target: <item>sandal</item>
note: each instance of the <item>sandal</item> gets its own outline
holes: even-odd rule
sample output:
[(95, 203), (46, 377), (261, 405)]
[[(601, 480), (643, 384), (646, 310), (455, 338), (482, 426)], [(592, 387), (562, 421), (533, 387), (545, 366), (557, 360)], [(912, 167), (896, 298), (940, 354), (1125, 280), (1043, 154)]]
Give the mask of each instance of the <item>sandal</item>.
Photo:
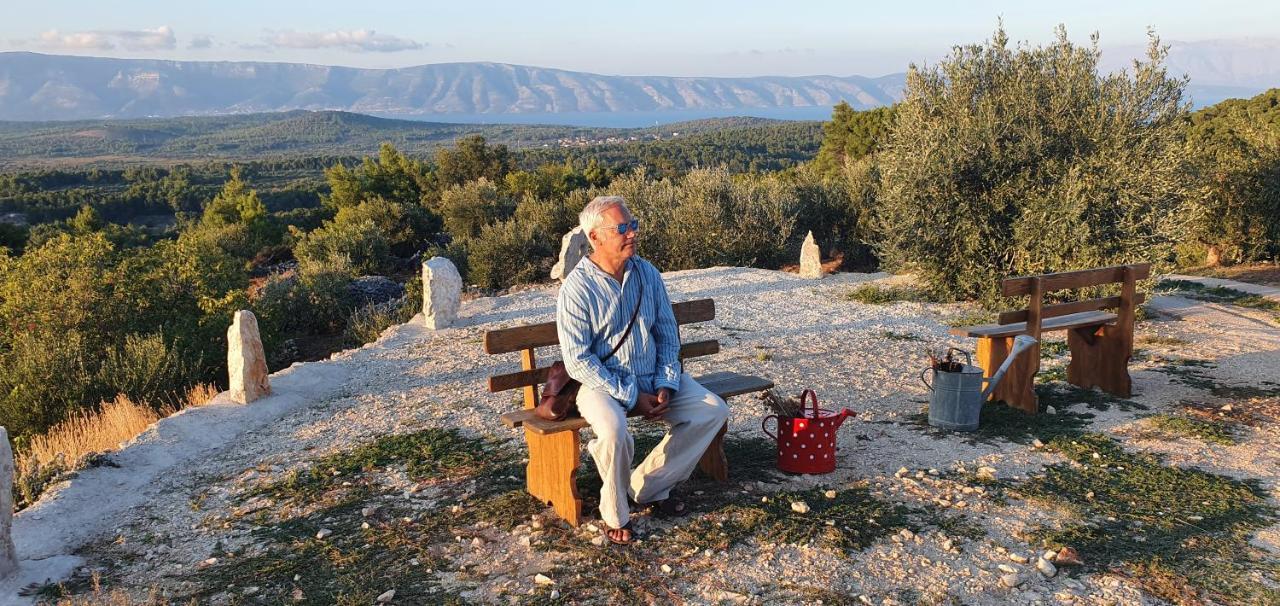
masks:
[[(602, 534), (611, 544), (624, 546), (629, 545), (636, 539), (636, 534), (630, 521), (628, 523), (619, 528), (610, 528), (607, 524), (603, 525)], [(627, 539), (618, 539), (610, 533), (620, 533), (620, 531), (626, 531)]]
[(640, 506), (657, 512), (658, 515), (665, 518), (669, 518), (682, 516), (688, 512), (687, 505), (683, 501), (670, 496), (669, 498), (658, 501), (642, 504)]

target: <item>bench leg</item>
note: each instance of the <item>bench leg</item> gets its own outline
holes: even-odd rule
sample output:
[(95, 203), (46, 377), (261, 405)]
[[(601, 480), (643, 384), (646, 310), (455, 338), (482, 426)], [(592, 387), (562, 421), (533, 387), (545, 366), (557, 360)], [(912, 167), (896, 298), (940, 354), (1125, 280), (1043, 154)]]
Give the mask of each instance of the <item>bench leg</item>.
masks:
[(1116, 326), (1084, 327), (1067, 332), (1070, 355), (1067, 377), (1069, 383), (1084, 389), (1099, 388), (1118, 397), (1129, 398), (1132, 394), (1132, 384), (1128, 369), (1132, 348), (1127, 332)]
[(728, 481), (728, 473), (727, 460), (723, 450), (723, 440), (727, 430), (727, 421), (704, 452), (698, 464), (699, 469), (707, 476), (719, 482), (723, 483)]
[(538, 434), (526, 429), (525, 433), (529, 451), (529, 461), (526, 472), (528, 492), (536, 498), (553, 506), (557, 514), (575, 528), (582, 522), (582, 502), (576, 486), (576, 471), (580, 465), (580, 436), (578, 431), (565, 431), (547, 435)]
[[(1027, 349), (1011, 366), (996, 389), (991, 393), (990, 400), (1002, 400), (1010, 406), (1031, 414), (1038, 413), (1038, 398), (1034, 390), (1034, 380), (1039, 368), (1039, 345)], [(984, 377), (990, 377), (1006, 359), (1014, 341), (1013, 337), (1006, 338), (978, 338), (977, 363), (983, 370)]]

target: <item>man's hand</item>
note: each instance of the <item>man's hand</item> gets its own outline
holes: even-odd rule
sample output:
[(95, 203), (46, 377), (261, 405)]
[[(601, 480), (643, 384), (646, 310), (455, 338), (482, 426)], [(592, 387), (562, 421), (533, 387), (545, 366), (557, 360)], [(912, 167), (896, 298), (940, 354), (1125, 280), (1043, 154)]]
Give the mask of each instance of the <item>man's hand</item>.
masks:
[(639, 393), (634, 411), (648, 420), (655, 420), (660, 418), (668, 411), (670, 398), (670, 390), (665, 388), (656, 395), (643, 392)]

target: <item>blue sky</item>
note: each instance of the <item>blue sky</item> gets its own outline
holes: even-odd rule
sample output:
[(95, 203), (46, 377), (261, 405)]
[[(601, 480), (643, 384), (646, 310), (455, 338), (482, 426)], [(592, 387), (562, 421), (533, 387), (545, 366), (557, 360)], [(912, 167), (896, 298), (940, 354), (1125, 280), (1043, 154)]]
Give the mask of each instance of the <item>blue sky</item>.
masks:
[(729, 76), (833, 74), (879, 75), (903, 71), (909, 61), (932, 61), (944, 56), (952, 45), (985, 40), (1001, 16), (1012, 39), (1041, 43), (1050, 37), (1055, 24), (1065, 24), (1072, 38), (1083, 43), (1092, 31), (1099, 31), (1103, 48), (1142, 45), (1149, 25), (1166, 41), (1280, 37), (1280, 2), (1100, 1), (1052, 2), (852, 2), (651, 0), (647, 2), (519, 2), (378, 0), (370, 2), (243, 0), (114, 0), (48, 0), (10, 4), (0, 22), (0, 49), (83, 55), (205, 60), (264, 60), (374, 67), (392, 67), (452, 61), (495, 61), (613, 74)]

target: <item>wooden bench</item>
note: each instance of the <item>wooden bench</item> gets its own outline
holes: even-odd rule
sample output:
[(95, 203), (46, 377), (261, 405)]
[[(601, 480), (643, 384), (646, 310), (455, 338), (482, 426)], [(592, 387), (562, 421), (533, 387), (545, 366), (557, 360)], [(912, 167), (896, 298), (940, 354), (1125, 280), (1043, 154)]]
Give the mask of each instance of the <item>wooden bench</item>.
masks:
[[(1067, 331), (1070, 359), (1067, 375), (1068, 382), (1086, 389), (1096, 387), (1120, 397), (1131, 397), (1132, 389), (1128, 366), (1133, 346), (1133, 329), (1136, 306), (1143, 301), (1143, 296), (1136, 292), (1136, 281), (1150, 277), (1150, 263), (1143, 263), (1086, 270), (1010, 278), (1002, 281), (1002, 294), (1007, 297), (1029, 296), (1028, 308), (1022, 310), (1000, 313), (997, 323), (951, 329), (951, 334), (978, 338), (977, 363), (988, 377), (1004, 362), (1016, 336), (1024, 334), (1040, 339), (1043, 332), (1062, 330)], [(1001, 383), (991, 395), (991, 399), (1004, 401), (1011, 406), (1033, 414), (1038, 412), (1038, 401), (1034, 389), (1034, 378), (1039, 369), (1040, 347), (1036, 345), (1025, 352), (1012, 365)], [(1054, 291), (1104, 285), (1121, 283), (1120, 295), (1045, 305), (1044, 296)], [(1115, 309), (1115, 314), (1102, 310)]]
[[(535, 351), (537, 347), (559, 346), (555, 321), (485, 332), (484, 351), (490, 355), (520, 351), (522, 371), (488, 377), (488, 391), (495, 392), (524, 388), (524, 409), (501, 414), (501, 421), (511, 427), (523, 427), (529, 451), (526, 479), (528, 493), (553, 506), (559, 516), (575, 527), (582, 521), (582, 502), (576, 486), (576, 472), (580, 463), (580, 431), (589, 424), (579, 416), (556, 422), (547, 421), (534, 416), (532, 409), (539, 400), (538, 385), (545, 382), (548, 370), (536, 364)], [(772, 380), (729, 372), (714, 372), (694, 378), (701, 384), (724, 399), (737, 395), (773, 388)], [(723, 438), (727, 427), (726, 423), (702, 456), (698, 466), (704, 473), (721, 482), (727, 481), (727, 464), (723, 449)], [(716, 306), (711, 298), (673, 304), (676, 321), (678, 325), (714, 320)], [(680, 350), (681, 360), (718, 353), (720, 349), (717, 339), (683, 343)]]

